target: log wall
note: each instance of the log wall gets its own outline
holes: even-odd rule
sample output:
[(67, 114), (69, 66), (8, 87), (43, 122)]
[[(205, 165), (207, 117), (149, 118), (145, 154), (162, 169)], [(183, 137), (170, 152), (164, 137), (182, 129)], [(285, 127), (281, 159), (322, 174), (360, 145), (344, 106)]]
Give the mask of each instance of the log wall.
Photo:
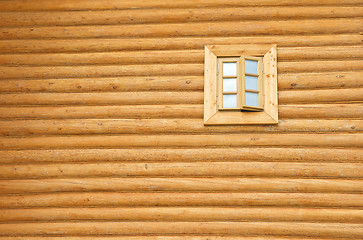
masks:
[[(110, 239), (133, 240), (292, 240), (363, 239), (363, 19), (363, 0), (322, 0), (318, 1), (268, 0), (255, 1), (245, 0), (153, 0), (92, 0), (1, 0), (0, 8), (0, 240), (50, 239), (61, 240)], [(278, 45), (278, 76), (279, 124), (272, 126), (203, 126), (203, 111), (204, 45), (209, 44), (249, 44), (270, 43)]]

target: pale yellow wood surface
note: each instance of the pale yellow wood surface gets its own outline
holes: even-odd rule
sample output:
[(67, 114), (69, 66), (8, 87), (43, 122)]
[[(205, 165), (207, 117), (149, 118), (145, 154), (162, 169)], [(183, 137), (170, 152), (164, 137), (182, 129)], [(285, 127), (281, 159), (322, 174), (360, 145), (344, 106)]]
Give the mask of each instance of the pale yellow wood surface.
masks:
[[(258, 1), (242, 0), (176, 0), (172, 1), (124, 0), (1, 0), (0, 8), (0, 240), (33, 240), (37, 239), (72, 240), (100, 239), (119, 240), (348, 240), (363, 238), (363, 124), (363, 50), (362, 43), (363, 21), (362, 0), (323, 0), (319, 1), (267, 0)], [(210, 68), (204, 64), (206, 45), (231, 45), (228, 50), (233, 53), (235, 45), (245, 45), (252, 52), (252, 44), (270, 46), (277, 43), (278, 107), (278, 125), (204, 126), (204, 94), (214, 95), (213, 89), (204, 86), (205, 69)]]

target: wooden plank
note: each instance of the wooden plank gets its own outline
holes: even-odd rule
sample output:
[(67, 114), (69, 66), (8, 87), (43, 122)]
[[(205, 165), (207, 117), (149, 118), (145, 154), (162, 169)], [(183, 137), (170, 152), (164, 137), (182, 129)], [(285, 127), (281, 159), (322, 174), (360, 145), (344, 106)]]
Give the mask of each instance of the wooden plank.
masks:
[(68, 221), (93, 220), (122, 221), (226, 221), (268, 221), (272, 222), (281, 221), (335, 222), (346, 223), (361, 223), (363, 220), (363, 210), (339, 209), (325, 209), (281, 208), (214, 208), (176, 207), (171, 208), (159, 207), (154, 208), (57, 208), (35, 209), (0, 209), (0, 222), (21, 221), (26, 221), (30, 222), (39, 221)]
[(142, 37), (164, 37), (197, 36), (201, 36), (202, 31), (204, 36), (217, 36), (260, 35), (265, 34), (278, 35), (301, 34), (339, 34), (356, 33), (363, 30), (362, 18), (345, 18), (343, 19), (325, 19), (303, 20), (275, 21), (264, 20), (262, 21), (242, 21), (186, 23), (152, 24), (135, 24), (113, 25), (73, 26), (29, 27), (18, 28), (4, 27), (0, 28), (0, 39), (4, 40), (9, 39), (30, 39), (53, 38), (78, 38), (121, 37), (125, 38)]
[(357, 194), (318, 193), (169, 193), (119, 193), (94, 192), (90, 193), (70, 193), (18, 195), (0, 196), (0, 208), (7, 208), (11, 209), (16, 208), (45, 207), (94, 207), (98, 206), (111, 207), (119, 207), (126, 206), (130, 207), (143, 206), (201, 206), (205, 207), (210, 206), (240, 206), (244, 207), (255, 206), (277, 206), (303, 207), (356, 208), (361, 209), (363, 206), (363, 194)]
[(135, 2), (131, 0), (117, 0), (113, 1), (101, 0), (96, 0), (91, 2), (84, 0), (77, 1), (69, 0), (65, 0), (60, 3), (56, 0), (42, 0), (35, 3), (24, 0), (6, 0), (1, 2), (0, 9), (3, 11), (45, 11), (68, 10), (95, 10), (118, 9), (151, 8), (174, 8), (191, 7), (195, 8), (206, 7), (219, 7), (256, 6), (289, 6), (293, 5), (298, 6), (305, 5), (361, 5), (361, 0), (325, 0), (318, 2), (311, 0), (302, 2), (303, 3), (290, 0), (286, 0), (277, 2), (270, 0), (264, 0), (257, 3), (244, 0), (234, 0), (227, 3), (221, 0), (199, 0), (195, 1), (187, 0), (177, 0), (172, 3), (160, 0), (149, 2), (151, 1), (141, 1)]
[[(27, 107), (19, 106), (12, 106), (0, 107), (0, 119), (5, 119), (12, 120), (16, 118), (21, 119), (76, 119), (95, 118), (99, 119), (110, 118), (127, 118), (131, 119), (138, 118), (186, 118), (202, 118), (203, 114), (203, 105), (193, 104), (187, 105), (180, 104), (176, 105), (145, 105), (103, 106), (31, 106)], [(310, 119), (321, 118), (339, 118), (343, 119), (350, 118), (360, 119), (363, 114), (363, 104), (359, 103), (351, 103), (349, 104), (319, 104), (287, 105), (279, 105), (279, 115), (284, 118), (297, 119), (306, 118)]]
[(359, 102), (363, 101), (363, 88), (357, 88), (353, 89), (349, 89), (315, 90), (311, 90), (299, 91), (295, 90), (289, 91), (279, 91), (279, 103), (283, 104), (310, 103), (321, 103), (328, 102), (333, 103), (354, 101)]
[(356, 134), (249, 134), (237, 135), (233, 134), (213, 135), (129, 135), (99, 136), (95, 135), (85, 136), (61, 136), (15, 137), (0, 137), (0, 149), (4, 150), (37, 149), (56, 149), (79, 148), (116, 148), (151, 147), (181, 148), (186, 147), (219, 147), (223, 146), (236, 147), (252, 146), (256, 147), (277, 146), (284, 146), (289, 147), (293, 146), (306, 147), (355, 147), (359, 148), (363, 146), (363, 134), (354, 133)]
[(280, 117), (285, 118), (344, 118), (353, 118), (360, 119), (363, 114), (363, 104), (357, 103), (352, 103), (350, 104), (312, 104), (304, 105), (306, 104), (300, 105), (279, 105), (279, 113)]
[[(0, 54), (0, 65), (17, 66), (23, 65), (28, 66), (48, 66), (87, 65), (126, 64), (153, 64), (162, 63), (166, 64), (187, 63), (202, 63), (204, 59), (204, 52), (201, 50), (151, 50), (146, 51), (122, 51), (102, 52), (80, 53), (38, 53), (16, 54)], [(286, 48), (282, 47), (278, 47), (278, 54), (279, 62), (292, 60), (296, 61), (301, 60), (307, 60), (342, 59), (359, 59), (363, 58), (363, 47), (354, 45), (352, 46), (335, 46), (313, 47), (290, 47)], [(241, 50), (241, 45), (231, 45), (230, 50), (223, 49), (224, 54), (228, 54), (228, 51), (235, 52), (233, 46), (237, 47)], [(260, 54), (266, 53), (266, 49), (261, 49), (261, 47), (257, 47), (256, 51), (261, 50)], [(252, 44), (246, 44), (246, 51), (252, 51), (251, 47), (247, 46)], [(219, 52), (217, 48), (213, 48), (212, 52)]]
[(56, 26), (79, 25), (95, 25), (100, 24), (104, 25), (123, 24), (148, 23), (164, 23), (210, 21), (225, 21), (248, 20), (259, 20), (261, 15), (271, 19), (290, 19), (313, 18), (328, 18), (351, 17), (362, 17), (361, 13), (363, 10), (360, 6), (349, 7), (341, 6), (317, 6), (311, 7), (307, 6), (293, 7), (288, 6), (282, 7), (261, 8), (257, 7), (240, 7), (226, 8), (222, 6), (218, 8), (206, 8), (168, 9), (143, 9), (121, 10), (116, 10), (76, 11), (59, 11), (23, 12), (20, 14), (17, 12), (2, 12), (1, 14), (3, 21), (0, 22), (0, 26), (47, 26), (51, 25)]
[(128, 177), (132, 176), (145, 177), (242, 177), (305, 177), (328, 178), (362, 178), (363, 174), (363, 167), (361, 163), (293, 163), (271, 162), (193, 162), (185, 163), (181, 162), (165, 163), (142, 162), (138, 163), (105, 163), (101, 164), (93, 163), (51, 164), (33, 165), (29, 164), (25, 165), (0, 165), (0, 179), (49, 178), (88, 177)]
[(94, 222), (89, 221), (85, 222), (63, 223), (42, 223), (0, 224), (0, 233), (2, 236), (13, 235), (46, 235), (50, 236), (55, 235), (100, 235), (104, 234), (113, 235), (160, 234), (164, 235), (173, 234), (198, 234), (251, 235), (281, 235), (290, 236), (323, 237), (330, 237), (359, 239), (363, 237), (363, 224), (323, 223), (305, 223), (283, 222), (189, 222)]
[(88, 77), (107, 77), (130, 76), (160, 76), (181, 75), (185, 76), (194, 75), (203, 75), (203, 64), (147, 64), (145, 65), (115, 65), (99, 66), (101, 65), (94, 66), (90, 65), (86, 66), (63, 66), (41, 67), (10, 67), (0, 66), (0, 79), (32, 78), (57, 78)]
[(359, 71), (355, 72), (330, 72), (324, 73), (320, 72), (314, 73), (305, 73), (283, 74), (279, 74), (278, 79), (278, 86), (279, 90), (296, 89), (307, 89), (330, 88), (363, 88), (363, 82), (359, 80), (363, 78), (363, 72)]
[[(137, 105), (154, 104), (201, 104), (203, 101), (203, 92), (133, 92), (87, 93), (21, 93), (1, 94), (0, 97), (1, 100), (0, 105), (128, 105), (133, 104)], [(363, 101), (363, 88), (354, 88), (352, 89), (339, 89), (317, 90), (305, 90), (283, 91), (279, 91), (279, 104), (313, 103), (327, 102), (328, 103), (354, 102), (359, 102)]]
[(201, 119), (77, 119), (73, 120), (24, 120), (0, 121), (0, 136), (17, 136), (40, 135), (57, 135), (66, 134), (70, 135), (89, 134), (132, 134), (183, 133), (202, 133), (207, 134), (224, 133), (228, 133), (279, 132), (358, 132), (363, 131), (363, 120), (314, 120), (310, 119), (298, 120), (280, 120), (278, 125), (267, 126), (261, 125), (234, 126), (206, 127)]
[(129, 105), (136, 104), (134, 105), (157, 104), (201, 104), (203, 101), (203, 92), (111, 92), (109, 93), (105, 92), (103, 93), (41, 93), (7, 94), (0, 95), (1, 102), (0, 105), (70, 105), (68, 104), (77, 105)]
[(335, 71), (360, 71), (363, 67), (363, 60), (341, 60), (337, 61), (333, 60), (328, 61), (328, 60), (324, 61), (316, 60), (317, 61), (298, 62), (300, 61), (292, 62), (278, 62), (278, 69), (279, 73), (283, 73), (306, 72), (326, 72)]
[(0, 107), (0, 119), (28, 118), (39, 119), (52, 119), (87, 118), (184, 118), (186, 115), (191, 118), (201, 118), (203, 115), (203, 109), (202, 105), (190, 104), (178, 104), (174, 105), (145, 105), (103, 106), (52, 106), (30, 107), (21, 107), (17, 106), (7, 107)]
[(231, 44), (268, 44), (275, 43), (280, 47), (312, 46), (347, 45), (359, 45), (362, 41), (362, 36), (355, 33), (353, 34), (333, 34), (311, 35), (300, 35), (274, 36), (268, 35), (235, 37), (231, 36), (221, 37), (210, 37), (206, 36), (200, 37), (175, 37), (153, 38), (104, 38), (100, 39), (96, 38), (90, 39), (49, 39), (27, 40), (0, 40), (0, 52), (5, 53), (47, 53), (76, 52), (102, 52), (128, 50), (154, 50), (197, 49), (202, 50), (205, 45), (215, 45), (228, 43)]
[[(0, 190), (1, 194), (17, 194), (40, 193), (75, 192), (165, 192), (277, 192), (320, 193), (363, 193), (363, 180), (311, 179), (297, 179), (275, 178), (262, 179), (260, 178), (83, 178), (81, 179), (53, 179), (31, 180), (0, 180)], [(3, 218), (0, 211), (0, 222)]]
[[(87, 236), (70, 236), (56, 237), (52, 237), (52, 240), (96, 240), (100, 239), (113, 240), (204, 240), (207, 238), (210, 240), (286, 240), (286, 237), (280, 237), (276, 236), (274, 237), (270, 236), (252, 237), (250, 236), (246, 237), (224, 236), (217, 236), (205, 235), (201, 236), (191, 235), (184, 235), (182, 236), (110, 236), (99, 236), (95, 237)], [(40, 236), (34, 237), (23, 237), (17, 236), (19, 237), (0, 237), (1, 240), (28, 240), (49, 239), (49, 237)], [(309, 238), (309, 240), (334, 240), (337, 238)], [(293, 237), (289, 237), (288, 240), (305, 240), (305, 238)], [(348, 240), (348, 238), (344, 239), (339, 240)]]
[(120, 162), (198, 162), (202, 161), (209, 162), (216, 162), (226, 161), (230, 162), (239, 161), (243, 162), (247, 161), (274, 162), (282, 161), (287, 162), (322, 162), (359, 163), (363, 162), (363, 149), (346, 149), (316, 148), (213, 148), (191, 149), (151, 149), (141, 148), (139, 149), (72, 149), (64, 150), (60, 149), (54, 150), (40, 150), (0, 151), (0, 158), (1, 164), (19, 164), (64, 163), (81, 162), (83, 163)]
[(0, 92), (8, 93), (13, 92), (93, 92), (97, 91), (99, 92), (104, 91), (108, 92), (137, 91), (203, 91), (203, 76), (194, 76), (145, 76), (141, 77), (131, 76), (124, 76), (104, 78), (80, 78), (74, 79), (66, 78), (62, 79), (14, 80), (2, 80), (0, 86)]
[[(29, 80), (25, 79), (15, 80), (1, 80), (0, 88), (0, 92), (8, 93), (17, 92), (96, 92), (107, 91), (105, 92), (139, 91), (202, 91), (204, 76), (133, 76), (118, 76), (120, 77), (96, 78), (79, 78), (39, 79)], [(312, 73), (302, 73), (278, 74), (278, 90), (300, 89), (353, 88), (362, 88), (363, 84), (360, 80), (363, 76), (363, 72), (359, 71), (353, 72), (332, 72), (324, 73), (320, 72)]]

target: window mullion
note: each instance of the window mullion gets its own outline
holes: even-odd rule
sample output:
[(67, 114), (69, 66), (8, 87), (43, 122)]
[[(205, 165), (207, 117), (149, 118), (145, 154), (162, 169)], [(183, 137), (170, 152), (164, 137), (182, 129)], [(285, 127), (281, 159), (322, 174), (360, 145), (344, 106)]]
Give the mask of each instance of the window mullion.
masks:
[(239, 74), (238, 79), (239, 85), (238, 94), (239, 108), (242, 109), (245, 104), (244, 94), (245, 90), (245, 76), (244, 71), (245, 73), (244, 60), (244, 56), (242, 55), (239, 59)]

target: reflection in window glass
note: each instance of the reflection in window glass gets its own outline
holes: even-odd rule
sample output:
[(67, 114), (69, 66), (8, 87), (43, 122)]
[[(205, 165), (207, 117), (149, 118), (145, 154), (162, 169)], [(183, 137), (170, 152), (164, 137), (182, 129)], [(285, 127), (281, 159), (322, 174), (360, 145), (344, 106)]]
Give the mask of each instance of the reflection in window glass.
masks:
[(258, 93), (246, 92), (245, 91), (245, 96), (246, 104), (247, 106), (251, 106), (258, 107)]
[(236, 92), (237, 90), (237, 79), (235, 78), (226, 78), (228, 79), (223, 79), (223, 92)]
[(258, 74), (258, 61), (249, 60), (245, 60), (245, 73)]
[(223, 65), (223, 76), (236, 76), (237, 74), (237, 63), (235, 62), (224, 62)]
[(246, 83), (245, 88), (250, 90), (254, 90), (258, 91), (258, 77), (251, 76), (247, 76), (246, 74), (245, 79)]
[(237, 95), (223, 95), (223, 108), (237, 108)]

